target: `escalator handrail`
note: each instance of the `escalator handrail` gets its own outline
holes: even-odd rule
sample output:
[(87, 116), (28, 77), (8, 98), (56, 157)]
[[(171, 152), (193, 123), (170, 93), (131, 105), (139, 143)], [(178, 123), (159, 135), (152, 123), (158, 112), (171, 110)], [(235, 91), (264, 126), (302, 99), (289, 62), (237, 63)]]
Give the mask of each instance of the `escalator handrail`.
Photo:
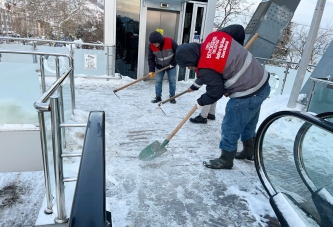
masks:
[(73, 200), (70, 218), (69, 219), (68, 227), (80, 227), (89, 225), (92, 226), (106, 226), (106, 213), (105, 190), (105, 113), (102, 111), (92, 111), (89, 116), (82, 153), (78, 176)]
[(293, 116), (301, 119), (316, 126), (332, 133), (333, 133), (333, 123), (324, 120), (319, 117), (310, 114), (306, 112), (292, 111), (279, 111), (269, 116), (262, 122), (257, 131), (255, 143), (255, 155), (254, 153), (255, 161), (255, 165), (257, 173), (262, 184), (266, 190), (270, 197), (271, 197), (277, 193), (274, 187), (267, 176), (264, 165), (263, 160), (262, 152), (262, 148), (264, 136), (267, 130), (272, 123), (276, 120), (283, 117), (288, 116)]
[[(298, 132), (295, 139), (294, 146), (294, 156), (296, 168), (298, 172), (306, 186), (309, 190), (312, 193), (316, 192), (319, 188), (314, 184), (307, 173), (306, 168), (304, 164), (302, 152), (302, 143), (306, 134), (312, 125), (311, 123), (305, 122), (301, 127)], [(325, 112), (317, 115), (315, 116), (322, 119), (330, 118), (333, 118), (333, 112)]]

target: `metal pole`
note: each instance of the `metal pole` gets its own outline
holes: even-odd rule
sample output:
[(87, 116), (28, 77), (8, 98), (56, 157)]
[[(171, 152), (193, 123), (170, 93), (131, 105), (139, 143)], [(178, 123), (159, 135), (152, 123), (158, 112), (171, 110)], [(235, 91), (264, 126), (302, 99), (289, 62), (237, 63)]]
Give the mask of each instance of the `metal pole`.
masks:
[(61, 140), (60, 119), (58, 97), (59, 99), (58, 95), (53, 95), (50, 97), (51, 113), (51, 117), (52, 139), (53, 153), (54, 163), (55, 179), (55, 183), (57, 210), (57, 216), (54, 221), (57, 223), (64, 223), (68, 222), (68, 218), (66, 216), (65, 204), (64, 185), (63, 178), (64, 180), (63, 171), (62, 149)]
[(313, 83), (310, 93), (310, 95), (308, 101), (306, 105), (306, 111), (308, 111), (309, 105), (311, 101), (312, 97), (314, 93), (314, 90), (316, 82), (314, 80)]
[(72, 113), (74, 116), (75, 102), (75, 91), (74, 74), (74, 59), (75, 58), (71, 57), (69, 59), (69, 66), (72, 67), (72, 71), (70, 75), (70, 81), (71, 95), (72, 101), (71, 99), (72, 107)]
[(42, 89), (42, 93), (45, 93), (46, 89), (45, 75), (44, 66), (44, 56), (40, 56), (40, 65), (41, 81)]
[(40, 134), (41, 142), (41, 146), (43, 162), (44, 178), (45, 182), (46, 194), (46, 198), (47, 206), (44, 211), (47, 215), (53, 213), (52, 206), (52, 199), (50, 179), (50, 175), (48, 157), (47, 145), (46, 134), (46, 129), (45, 125), (44, 112), (42, 111), (38, 111), (39, 125)]
[[(64, 122), (64, 103), (62, 86), (59, 87), (60, 101), (59, 109), (60, 111), (60, 122)], [(58, 80), (60, 77), (60, 69), (59, 58), (57, 55), (55, 59), (56, 71), (56, 79)], [(63, 147), (66, 147), (65, 130), (65, 128), (61, 128), (62, 136), (62, 141)]]
[(107, 76), (110, 76), (110, 66), (109, 53), (110, 53), (109, 48), (111, 47), (107, 46), (106, 49), (107, 53), (106, 51), (107, 59), (107, 67), (106, 65), (107, 69), (106, 67)]
[(286, 70), (285, 72), (284, 70), (285, 75), (284, 73), (284, 77), (281, 89), (281, 93), (280, 94), (282, 95), (286, 81), (287, 76), (289, 73), (289, 65), (288, 63)]
[(296, 107), (296, 103), (305, 75), (308, 63), (309, 63), (314, 45), (317, 35), (324, 8), (326, 1), (327, 0), (318, 0), (312, 21), (308, 36), (301, 59), (297, 73), (291, 93), (287, 106), (290, 108), (294, 108)]

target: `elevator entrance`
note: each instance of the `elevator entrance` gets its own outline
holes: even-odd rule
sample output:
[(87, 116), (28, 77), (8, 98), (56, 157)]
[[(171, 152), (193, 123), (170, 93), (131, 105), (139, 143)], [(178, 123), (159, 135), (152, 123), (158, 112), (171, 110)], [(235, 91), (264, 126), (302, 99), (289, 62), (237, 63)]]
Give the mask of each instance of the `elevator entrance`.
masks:
[[(183, 43), (196, 42), (201, 43), (204, 39), (213, 29), (213, 23), (215, 11), (216, 0), (209, 1), (205, 0), (201, 1), (189, 1), (177, 0), (161, 2), (156, 0), (146, 0), (141, 3), (140, 12), (139, 44), (138, 47), (139, 51), (138, 56), (138, 78), (145, 76), (149, 73), (148, 61), (149, 41), (149, 36), (152, 31), (159, 31), (164, 36), (171, 38), (180, 45)], [(177, 66), (177, 76), (178, 80), (184, 80), (193, 79), (196, 77), (195, 72), (181, 67)]]
[(146, 27), (145, 52), (145, 56), (144, 73), (146, 76), (149, 72), (148, 61), (149, 41), (149, 37), (150, 33), (154, 31), (158, 31), (164, 36), (171, 38), (177, 42), (178, 32), (179, 18), (180, 12), (174, 11), (162, 10), (150, 8), (148, 8), (147, 11), (147, 23)]

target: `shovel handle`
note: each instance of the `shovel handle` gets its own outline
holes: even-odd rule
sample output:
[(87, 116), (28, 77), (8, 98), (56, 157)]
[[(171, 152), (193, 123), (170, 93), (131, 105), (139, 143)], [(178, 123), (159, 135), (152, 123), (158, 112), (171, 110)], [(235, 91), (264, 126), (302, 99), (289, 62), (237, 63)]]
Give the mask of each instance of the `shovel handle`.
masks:
[[(167, 138), (166, 140), (170, 141), (171, 139), (178, 131), (183, 125), (190, 117), (196, 110), (197, 109), (197, 105), (195, 105), (185, 117), (179, 124), (172, 132)], [(255, 40), (259, 35), (257, 32), (246, 45), (245, 48), (247, 49), (252, 45)], [(179, 96), (186, 93), (187, 91), (187, 90), (177, 95)], [(175, 95), (174, 97), (176, 97)], [(166, 99), (165, 101), (167, 101)]]
[(163, 104), (172, 100), (188, 92), (188, 90), (186, 90), (168, 99), (163, 101), (158, 104), (160, 106)]
[[(124, 86), (114, 90), (113, 92), (115, 93), (116, 92), (132, 85), (138, 82), (148, 78), (151, 76), (149, 74), (145, 76), (130, 83)], [(158, 73), (174, 66), (169, 65), (155, 72), (156, 73)]]
[(248, 49), (254, 42), (259, 36), (258, 32), (257, 34), (256, 32), (255, 34), (251, 39), (245, 46), (245, 49)]
[(168, 141), (172, 140), (171, 139), (178, 131), (183, 125), (190, 117), (196, 110), (197, 109), (197, 105), (195, 105), (185, 117), (179, 124), (172, 132), (167, 138)]

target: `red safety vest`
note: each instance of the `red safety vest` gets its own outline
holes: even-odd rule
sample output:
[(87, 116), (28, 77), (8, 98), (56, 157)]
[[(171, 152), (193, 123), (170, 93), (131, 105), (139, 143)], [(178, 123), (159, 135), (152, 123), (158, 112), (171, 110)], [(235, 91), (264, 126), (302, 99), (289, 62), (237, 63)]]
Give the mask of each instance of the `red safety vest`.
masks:
[(202, 44), (200, 52), (200, 56), (198, 64), (198, 68), (209, 68), (214, 70), (222, 74), (224, 70), (226, 63), (228, 59), (232, 38), (229, 34), (225, 33), (226, 32), (216, 31), (218, 32), (214, 32), (210, 33)]

